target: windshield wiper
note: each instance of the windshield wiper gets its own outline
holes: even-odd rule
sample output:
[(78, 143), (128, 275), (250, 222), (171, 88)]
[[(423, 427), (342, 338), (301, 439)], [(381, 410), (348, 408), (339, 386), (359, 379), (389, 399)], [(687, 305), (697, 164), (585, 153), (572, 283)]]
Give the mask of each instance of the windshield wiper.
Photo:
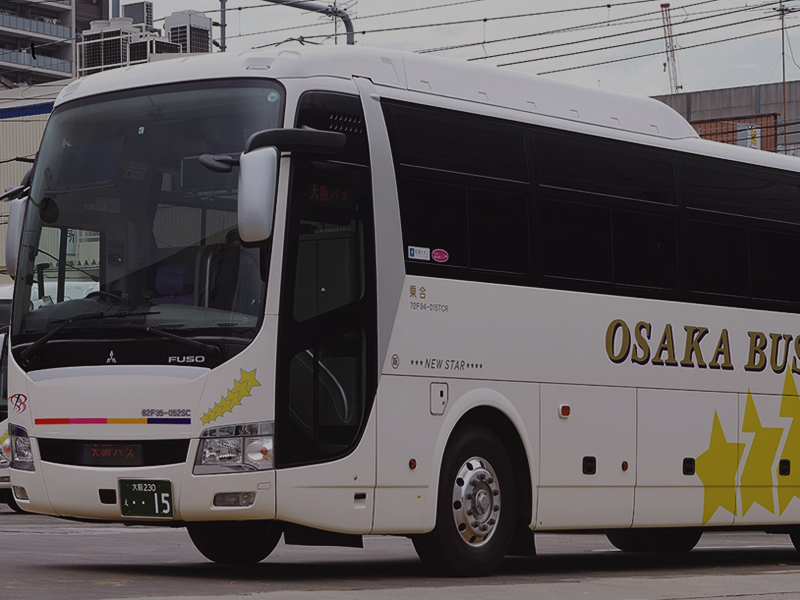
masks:
[(66, 318), (53, 320), (52, 323), (60, 323), (57, 327), (50, 331), (34, 342), (20, 353), (20, 358), (24, 361), (26, 361), (35, 354), (37, 350), (47, 343), (73, 322), (86, 320), (119, 317), (141, 316), (146, 315), (159, 314), (159, 312), (139, 311), (126, 311), (111, 313), (96, 311), (91, 313), (83, 313)]
[[(142, 324), (134, 323), (124, 323), (126, 324), (115, 325), (108, 328), (117, 329), (135, 329), (145, 331), (159, 336), (168, 339), (184, 344), (202, 352), (212, 357), (218, 356), (220, 352), (219, 348), (216, 346), (174, 334), (159, 328)], [(157, 314), (155, 313), (141, 313), (144, 314)]]

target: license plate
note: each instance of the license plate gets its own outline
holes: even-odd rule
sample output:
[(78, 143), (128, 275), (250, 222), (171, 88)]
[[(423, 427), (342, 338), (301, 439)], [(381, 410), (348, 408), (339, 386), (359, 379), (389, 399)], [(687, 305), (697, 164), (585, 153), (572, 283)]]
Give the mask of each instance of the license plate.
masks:
[(120, 489), (121, 511), (122, 516), (173, 518), (173, 502), (171, 488), (171, 482), (167, 480), (119, 480)]

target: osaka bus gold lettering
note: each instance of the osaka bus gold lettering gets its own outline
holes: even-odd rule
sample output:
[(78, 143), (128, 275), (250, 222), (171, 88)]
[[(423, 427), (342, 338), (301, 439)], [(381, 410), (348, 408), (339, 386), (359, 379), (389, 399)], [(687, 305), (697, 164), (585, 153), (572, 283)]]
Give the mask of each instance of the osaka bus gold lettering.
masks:
[[(608, 327), (605, 341), (607, 354), (613, 363), (621, 363), (626, 359), (630, 351), (631, 334), (628, 326), (623, 320), (619, 319), (612, 322)], [(621, 343), (618, 351), (615, 351), (615, 340), (618, 331), (621, 331)]]
[(796, 336), (794, 342), (794, 353), (795, 355), (792, 360), (792, 373), (800, 375), (800, 364), (798, 364), (798, 357), (800, 357), (800, 336)]
[[(771, 344), (770, 361), (770, 366), (774, 372), (780, 374), (784, 372), (787, 366), (789, 349), (793, 336), (786, 334), (778, 334), (770, 333)], [(779, 360), (781, 341), (783, 341), (783, 348), (782, 359)]]
[[(712, 354), (708, 354), (711, 346), (706, 345), (705, 352), (713, 358), (706, 363), (702, 346), (710, 331), (707, 327), (692, 325), (683, 325), (685, 334), (683, 358), (679, 363), (676, 357), (676, 348), (673, 325), (666, 323), (657, 345), (652, 346), (653, 324), (640, 320), (632, 329), (622, 318), (611, 322), (607, 328), (605, 341), (608, 358), (617, 365), (625, 362), (629, 356), (632, 363), (642, 365), (693, 367), (726, 370), (734, 370), (729, 332), (726, 328), (721, 330)], [(754, 331), (747, 331), (749, 342), (746, 363), (743, 368), (747, 371), (761, 372), (769, 368), (776, 374), (782, 374), (789, 368), (793, 374), (800, 375), (800, 335), (796, 336), (790, 334)]]
[(767, 336), (761, 332), (755, 332), (749, 331), (748, 334), (750, 341), (748, 353), (748, 360), (744, 368), (747, 371), (755, 371), (759, 372), (764, 370), (767, 364), (766, 350), (768, 342)]
[(634, 328), (635, 343), (632, 349), (631, 358), (632, 362), (637, 364), (644, 365), (648, 363), (651, 355), (648, 340), (651, 338), (652, 324), (639, 321)]
[(684, 357), (680, 364), (683, 367), (694, 367), (693, 355), (697, 358), (697, 366), (701, 368), (706, 368), (706, 363), (704, 362), (700, 346), (701, 341), (709, 331), (707, 327), (687, 326), (683, 326), (686, 333), (686, 339)]
[[(709, 363), (709, 367), (713, 369), (733, 370), (733, 365), (731, 361), (729, 335), (727, 329), (723, 329), (720, 335), (712, 361)], [(723, 360), (722, 364), (718, 361), (721, 357)]]
[[(671, 324), (666, 324), (658, 348), (656, 349), (655, 356), (652, 361), (652, 365), (665, 366), (679, 366), (675, 356), (674, 344), (673, 337), (673, 330)], [(666, 360), (661, 358), (666, 351)]]

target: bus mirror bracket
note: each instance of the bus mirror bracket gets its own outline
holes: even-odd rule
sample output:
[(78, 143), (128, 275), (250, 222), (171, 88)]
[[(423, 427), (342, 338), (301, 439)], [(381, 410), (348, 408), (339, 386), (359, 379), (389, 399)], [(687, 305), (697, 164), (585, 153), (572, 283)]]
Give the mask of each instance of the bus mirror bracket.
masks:
[(244, 154), (256, 149), (269, 146), (277, 148), (281, 152), (298, 152), (312, 154), (334, 154), (340, 151), (346, 143), (347, 137), (343, 132), (325, 131), (304, 127), (302, 128), (274, 129), (262, 130), (251, 135), (245, 145)]

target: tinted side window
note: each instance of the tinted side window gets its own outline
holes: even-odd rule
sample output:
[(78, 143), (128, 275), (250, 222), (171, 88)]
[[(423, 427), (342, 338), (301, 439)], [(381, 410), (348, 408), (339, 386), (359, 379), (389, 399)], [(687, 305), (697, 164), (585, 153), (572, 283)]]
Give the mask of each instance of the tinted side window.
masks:
[(749, 230), (751, 277), (752, 284), (751, 293), (753, 298), (785, 301), (800, 302), (800, 279), (791, 268), (787, 268), (785, 257), (793, 256), (800, 247), (800, 234), (785, 234), (771, 231)]
[(387, 111), (393, 116), (396, 141), (396, 157), (400, 164), (444, 171), (523, 182), (529, 181), (525, 154), (524, 131), (486, 119), (463, 116), (442, 111), (424, 110), (398, 105), (387, 105)]
[(675, 217), (622, 211), (613, 211), (614, 257), (614, 283), (669, 289), (677, 289), (677, 242), (676, 221)]
[(633, 151), (622, 145), (597, 141), (587, 137), (545, 134), (537, 134), (535, 144), (539, 183), (546, 186), (567, 189), (668, 204), (675, 204), (675, 198), (672, 165), (671, 161), (659, 158), (641, 147)]
[(748, 234), (746, 228), (699, 221), (688, 221), (688, 255), (689, 287), (690, 291), (739, 296), (749, 296)]
[(402, 229), (407, 260), (414, 262), (441, 263), (453, 266), (512, 273), (527, 274), (530, 270), (528, 196), (475, 187), (411, 179), (401, 179), (399, 189)]
[(528, 201), (526, 195), (506, 193), (488, 189), (470, 188), (468, 193), (470, 265), (473, 269), (479, 269), (522, 274), (528, 274), (530, 270), (530, 259)]
[(780, 182), (759, 173), (744, 171), (721, 170), (712, 166), (699, 166), (690, 163), (682, 166), (687, 206), (716, 212), (739, 215), (790, 223), (800, 224), (800, 186)]
[(540, 205), (540, 224), (539, 233), (541, 241), (540, 249), (544, 275), (574, 279), (605, 282), (612, 282), (611, 239), (611, 230), (610, 209), (603, 207), (548, 200), (543, 200)]
[[(400, 207), (402, 226), (402, 232), (407, 259), (431, 262), (430, 252), (442, 250), (448, 254), (447, 265), (466, 267), (469, 263), (467, 196), (466, 187), (442, 183), (409, 179), (400, 179), (399, 186)], [(428, 251), (420, 253), (419, 248)]]

